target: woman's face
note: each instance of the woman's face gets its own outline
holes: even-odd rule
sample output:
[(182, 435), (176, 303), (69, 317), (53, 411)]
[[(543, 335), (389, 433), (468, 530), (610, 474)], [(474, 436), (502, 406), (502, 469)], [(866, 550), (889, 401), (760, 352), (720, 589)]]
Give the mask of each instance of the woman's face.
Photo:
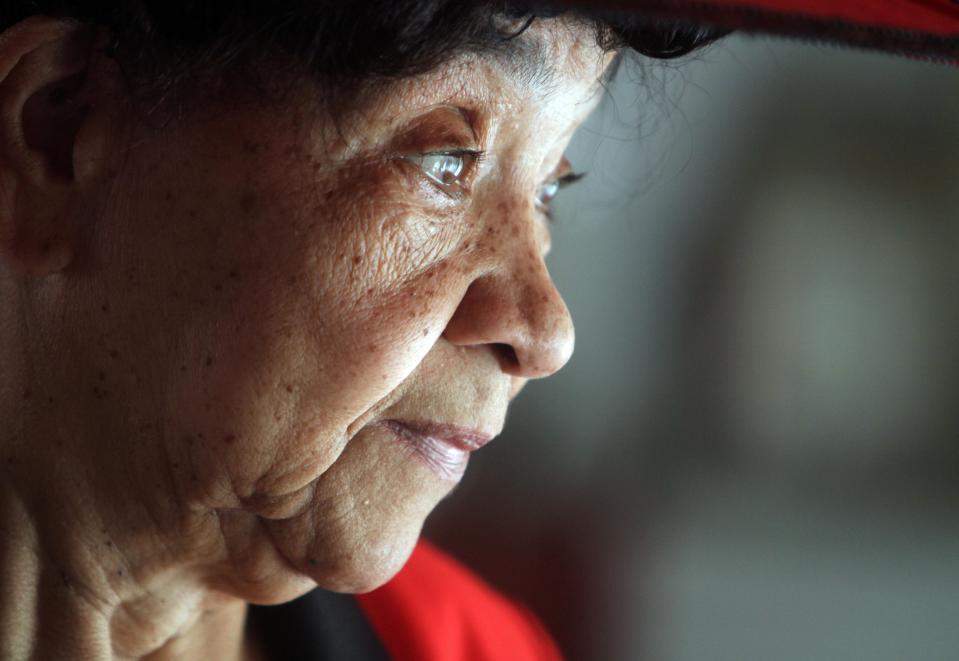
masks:
[[(255, 601), (285, 600), (309, 587), (302, 574), (333, 590), (363, 591), (385, 582), (405, 561), (428, 513), (456, 484), (468, 454), (501, 431), (509, 400), (528, 379), (549, 375), (564, 365), (574, 348), (570, 316), (543, 263), (550, 241), (545, 207), (552, 183), (568, 172), (563, 148), (598, 99), (598, 79), (609, 62), (588, 31), (553, 19), (535, 24), (510, 56), (466, 56), (428, 74), (390, 84), (388, 91), (370, 92), (332, 115), (315, 111), (317, 88), (297, 92), (280, 107), (268, 103), (198, 107), (165, 128), (134, 128), (91, 237), (84, 279), (70, 295), (93, 321), (79, 329), (77, 362), (93, 384), (87, 396), (100, 429), (142, 450), (128, 450), (150, 460), (119, 458), (132, 476), (122, 484), (148, 503), (174, 495), (177, 517), (206, 516), (218, 531), (208, 544), (223, 556), (213, 578), (230, 591)], [(146, 479), (140, 466), (161, 477)]]

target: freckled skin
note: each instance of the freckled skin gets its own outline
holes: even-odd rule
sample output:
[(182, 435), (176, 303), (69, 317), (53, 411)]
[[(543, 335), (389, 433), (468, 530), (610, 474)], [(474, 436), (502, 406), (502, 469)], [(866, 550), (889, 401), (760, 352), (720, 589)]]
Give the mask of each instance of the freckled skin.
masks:
[[(452, 488), (376, 422), (389, 419), (444, 422), (498, 434), (509, 401), (529, 378), (548, 376), (564, 365), (573, 349), (572, 321), (543, 261), (550, 244), (546, 222), (536, 205), (537, 189), (554, 176), (569, 138), (597, 101), (594, 84), (611, 57), (594, 46), (591, 32), (542, 20), (527, 35), (545, 41), (557, 66), (552, 96), (530, 87), (490, 58), (467, 56), (327, 114), (316, 107), (317, 87), (294, 91), (286, 113), (265, 105), (214, 102), (157, 129), (130, 122), (102, 188), (85, 207), (99, 210), (76, 280), (63, 280), (65, 309), (46, 308), (59, 344), (57, 370), (42, 370), (22, 393), (28, 415), (47, 436), (64, 442), (49, 474), (83, 468), (93, 501), (110, 513), (111, 563), (136, 563), (141, 580), (174, 566), (189, 566), (203, 585), (244, 600), (269, 603), (291, 599), (316, 584), (338, 591), (366, 591), (386, 582), (406, 561), (427, 514)], [(439, 188), (409, 156), (460, 148), (487, 152), (460, 191)], [(61, 412), (56, 428), (45, 413), (55, 399)], [(469, 135), (470, 144), (451, 144), (447, 135)], [(30, 357), (41, 365), (45, 354), (39, 345)]]

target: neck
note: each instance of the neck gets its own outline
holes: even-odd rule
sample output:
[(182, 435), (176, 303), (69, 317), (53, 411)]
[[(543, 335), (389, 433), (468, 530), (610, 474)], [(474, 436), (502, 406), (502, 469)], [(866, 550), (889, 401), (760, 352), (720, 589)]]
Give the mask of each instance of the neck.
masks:
[[(190, 567), (203, 566), (197, 556), (193, 563), (171, 542), (163, 542), (149, 529), (156, 521), (140, 513), (140, 527), (123, 524), (130, 514), (99, 508), (90, 492), (82, 490), (75, 467), (65, 469), (61, 461), (41, 466), (31, 465), (29, 453), (12, 451), (13, 444), (0, 443), (0, 594), (0, 658), (18, 661), (72, 658), (107, 659), (223, 659), (227, 661), (251, 658), (244, 640), (245, 602), (209, 588), (205, 573)], [(31, 438), (36, 443), (50, 442), (50, 438)]]
[[(0, 471), (0, 659), (7, 661), (45, 661), (49, 659), (215, 659), (229, 661), (252, 658), (244, 631), (246, 602), (232, 595), (231, 564), (222, 517), (212, 509), (192, 506), (180, 498), (167, 467), (170, 462), (157, 438), (129, 435), (130, 424), (110, 427), (111, 412), (97, 409), (99, 398), (81, 397), (90, 385), (73, 380), (63, 383), (59, 373), (84, 374), (76, 365), (52, 371), (40, 369), (42, 355), (76, 355), (66, 347), (34, 344), (25, 329), (8, 322), (18, 314), (0, 317)], [(255, 520), (240, 517), (244, 525), (255, 526)]]

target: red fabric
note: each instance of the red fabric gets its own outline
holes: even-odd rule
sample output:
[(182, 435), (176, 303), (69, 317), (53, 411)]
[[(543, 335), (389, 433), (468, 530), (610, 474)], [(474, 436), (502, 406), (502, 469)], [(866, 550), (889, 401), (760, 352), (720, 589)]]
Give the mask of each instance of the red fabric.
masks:
[(918, 31), (945, 36), (959, 36), (959, 4), (953, 0), (749, 0), (713, 0), (684, 2), (679, 0), (674, 5), (711, 5), (730, 8), (748, 8), (820, 19), (839, 20), (863, 26), (885, 27), (905, 30)]
[(760, 32), (888, 51), (918, 57), (925, 57), (953, 63), (959, 60), (959, 3), (955, 0), (559, 0), (570, 5), (589, 6), (692, 21), (747, 32)]
[(579, 2), (567, 0), (572, 5), (591, 5), (642, 12), (646, 10), (680, 16), (696, 16), (715, 11), (725, 15), (742, 10), (820, 20), (843, 21), (863, 27), (879, 27), (921, 32), (937, 36), (959, 37), (959, 3), (954, 0), (594, 0), (590, 2)]
[(560, 661), (562, 657), (554, 642), (536, 618), (530, 612), (501, 595), (457, 562), (428, 543), (420, 541), (404, 569), (388, 584), (370, 593), (358, 596), (357, 601), (394, 661)]

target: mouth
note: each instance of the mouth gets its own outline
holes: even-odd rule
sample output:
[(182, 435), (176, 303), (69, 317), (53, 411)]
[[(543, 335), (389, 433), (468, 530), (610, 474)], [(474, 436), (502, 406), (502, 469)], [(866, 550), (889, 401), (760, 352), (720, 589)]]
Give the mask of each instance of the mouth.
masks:
[(392, 432), (397, 439), (408, 447), (442, 479), (449, 481), (458, 482), (464, 473), (467, 465), (470, 453), (480, 448), (492, 440), (493, 436), (476, 430), (452, 425), (429, 422), (416, 422), (390, 419), (379, 423)]

